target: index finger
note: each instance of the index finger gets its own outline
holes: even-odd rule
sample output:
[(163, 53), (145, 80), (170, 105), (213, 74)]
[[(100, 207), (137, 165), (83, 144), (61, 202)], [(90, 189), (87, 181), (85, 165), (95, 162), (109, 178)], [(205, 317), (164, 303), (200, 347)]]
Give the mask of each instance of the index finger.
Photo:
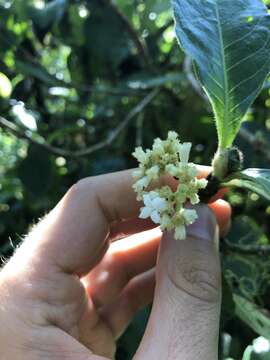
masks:
[[(108, 174), (92, 178), (87, 178), (81, 181), (82, 188), (85, 186), (85, 190), (86, 192), (89, 185), (89, 181), (95, 183), (96, 193), (99, 203), (105, 214), (108, 221), (110, 222), (119, 221), (137, 216), (141, 205), (141, 203), (136, 200), (136, 195), (132, 187), (134, 180), (132, 176), (133, 170), (127, 170), (125, 171)], [(161, 179), (157, 186), (168, 185), (171, 187), (177, 186), (177, 182), (174, 178), (165, 176)], [(212, 167), (204, 166), (197, 166), (199, 173), (198, 177), (207, 177)]]
[[(132, 185), (134, 181), (132, 175), (133, 170), (129, 170), (120, 172), (84, 179), (72, 187), (60, 202), (31, 233), (28, 238), (27, 242), (34, 244), (34, 248), (35, 256), (69, 273), (75, 273), (80, 276), (86, 275), (101, 259), (109, 244), (110, 225), (114, 223), (126, 219), (138, 216), (141, 205), (136, 199), (136, 195), (132, 189)], [(198, 166), (200, 176), (207, 176), (211, 168)], [(172, 186), (175, 181), (170, 178), (166, 178), (161, 185), (165, 183)]]

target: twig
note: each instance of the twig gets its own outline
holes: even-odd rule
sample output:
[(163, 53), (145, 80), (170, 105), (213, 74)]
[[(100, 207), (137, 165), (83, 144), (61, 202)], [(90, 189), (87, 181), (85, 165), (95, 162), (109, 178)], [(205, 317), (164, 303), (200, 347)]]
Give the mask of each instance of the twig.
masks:
[(270, 245), (260, 245), (256, 244), (251, 245), (237, 244), (231, 242), (227, 239), (224, 239), (223, 244), (230, 250), (234, 252), (238, 252), (244, 254), (254, 254), (258, 255), (258, 253), (261, 254), (266, 255), (270, 254)]
[(95, 152), (112, 144), (112, 143), (117, 137), (127, 126), (132, 119), (138, 114), (148, 105), (152, 102), (152, 101), (158, 94), (160, 90), (158, 89), (154, 89), (128, 113), (124, 120), (111, 132), (107, 136), (104, 140), (85, 149), (81, 150), (73, 151), (67, 150), (52, 146), (45, 142), (41, 142), (35, 139), (30, 136), (24, 131), (8, 120), (0, 116), (0, 124), (2, 127), (7, 129), (18, 137), (25, 139), (31, 143), (41, 147), (56, 155), (61, 156), (68, 158), (78, 158), (89, 155)]
[[(259, 151), (260, 152), (264, 155), (267, 161), (270, 162), (270, 158), (269, 145), (264, 139), (258, 137), (244, 127), (241, 127), (239, 131), (239, 135), (247, 142), (252, 146), (255, 151)], [(201, 98), (203, 98), (207, 103), (209, 107), (209, 101), (206, 95), (203, 91), (192, 71), (192, 61), (188, 55), (185, 59), (184, 64), (184, 70), (188, 79), (189, 80), (192, 87)]]
[(0, 123), (1, 127), (5, 128), (9, 131), (14, 134), (19, 138), (24, 139), (47, 150), (52, 153), (59, 156), (67, 156), (66, 151), (56, 147), (52, 146), (47, 143), (43, 143), (33, 138), (10, 121), (0, 116)]
[(144, 95), (144, 91), (143, 89), (135, 90), (127, 88), (122, 90), (115, 88), (106, 89), (91, 85), (83, 84), (72, 81), (70, 82), (66, 82), (62, 81), (63, 86), (69, 88), (74, 89), (87, 93), (87, 92), (94, 93), (111, 95), (128, 96), (142, 96)]

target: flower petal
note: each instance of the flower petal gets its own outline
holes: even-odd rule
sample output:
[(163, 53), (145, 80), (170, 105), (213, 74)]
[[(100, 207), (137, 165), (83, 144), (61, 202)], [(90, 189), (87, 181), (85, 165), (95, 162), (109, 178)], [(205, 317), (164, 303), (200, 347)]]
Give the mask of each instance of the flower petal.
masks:
[(143, 201), (145, 205), (146, 206), (150, 208), (152, 208), (152, 201), (150, 193), (146, 193), (148, 194), (144, 194), (143, 197)]
[(133, 178), (138, 179), (140, 179), (144, 174), (144, 173), (142, 169), (138, 168), (139, 169), (134, 170), (132, 174)]
[(188, 165), (187, 172), (189, 176), (194, 178), (194, 177), (198, 176), (199, 172), (197, 168), (194, 164), (189, 163)]
[(152, 205), (153, 209), (154, 209), (160, 212), (163, 211), (165, 211), (168, 207), (167, 201), (164, 199), (160, 197), (156, 197), (153, 201), (152, 199)]
[(138, 162), (142, 163), (146, 163), (148, 159), (148, 156), (147, 155), (142, 148), (143, 147), (137, 147), (132, 155), (138, 160)]
[(148, 169), (146, 173), (148, 177), (152, 180), (154, 180), (158, 179), (160, 169), (159, 166), (155, 165), (156, 166), (153, 166), (149, 169)]
[(155, 210), (153, 212), (152, 210), (151, 216), (150, 216), (152, 220), (155, 224), (160, 224), (161, 220), (159, 213)]
[(143, 207), (142, 209), (141, 207), (139, 218), (144, 219), (145, 219), (151, 216), (152, 209), (148, 207)]
[(190, 209), (184, 209), (182, 212), (182, 214), (185, 220), (185, 222), (187, 225), (191, 225), (192, 224), (197, 220), (198, 216), (196, 210)]
[(206, 188), (206, 187), (208, 183), (209, 182), (205, 179), (198, 179), (197, 182), (197, 186), (199, 189), (203, 189)]
[(195, 205), (199, 203), (200, 201), (199, 196), (197, 194), (193, 193), (194, 194), (191, 194), (188, 196), (192, 205)]
[(182, 143), (184, 144), (180, 144), (178, 148), (181, 162), (185, 164), (187, 164), (189, 160), (189, 157), (192, 144), (190, 143)]
[(165, 213), (165, 214), (162, 215), (160, 225), (161, 223), (161, 229), (164, 230), (165, 230), (171, 225), (172, 221), (169, 215)]
[(159, 197), (159, 193), (156, 191), (152, 191), (149, 193), (151, 200), (151, 201), (155, 199), (157, 197)]
[(178, 136), (177, 132), (173, 131), (169, 131), (168, 134), (168, 140), (169, 140), (173, 141), (178, 140)]

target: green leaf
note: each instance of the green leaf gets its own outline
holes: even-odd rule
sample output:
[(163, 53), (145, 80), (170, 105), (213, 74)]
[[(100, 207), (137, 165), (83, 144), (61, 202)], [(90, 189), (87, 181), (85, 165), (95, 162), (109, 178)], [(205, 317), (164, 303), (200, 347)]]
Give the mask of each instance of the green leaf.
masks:
[(177, 36), (181, 45), (194, 61), (197, 74), (200, 81), (211, 102), (215, 115), (220, 148), (230, 147), (239, 130), (242, 119), (261, 89), (270, 69), (270, 17), (264, 4), (259, 0), (173, 0)]
[(249, 190), (256, 193), (260, 195), (265, 199), (270, 201), (270, 169), (262, 169), (250, 168), (252, 169), (247, 169), (241, 172), (233, 174), (231, 178), (227, 179), (222, 185), (226, 187), (238, 187)]
[(269, 314), (266, 314), (266, 310), (263, 311), (257, 306), (253, 303), (245, 299), (244, 297), (234, 294), (233, 298), (235, 303), (235, 313), (241, 320), (255, 331), (255, 332), (269, 340), (270, 340), (270, 319)]

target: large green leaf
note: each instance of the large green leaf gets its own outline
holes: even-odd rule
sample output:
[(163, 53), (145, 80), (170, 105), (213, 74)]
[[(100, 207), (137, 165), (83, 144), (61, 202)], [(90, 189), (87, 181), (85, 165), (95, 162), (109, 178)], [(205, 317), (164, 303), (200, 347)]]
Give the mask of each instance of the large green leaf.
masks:
[(252, 191), (260, 195), (266, 199), (270, 201), (270, 169), (257, 169), (247, 169), (241, 172), (234, 174), (231, 178), (224, 182), (223, 186), (230, 187), (234, 187), (232, 186), (238, 187)]
[(225, 148), (231, 145), (239, 129), (243, 117), (261, 89), (270, 69), (270, 17), (264, 4), (259, 0), (173, 0), (177, 36), (182, 47), (194, 60), (196, 72), (211, 102), (215, 114), (220, 147)]

